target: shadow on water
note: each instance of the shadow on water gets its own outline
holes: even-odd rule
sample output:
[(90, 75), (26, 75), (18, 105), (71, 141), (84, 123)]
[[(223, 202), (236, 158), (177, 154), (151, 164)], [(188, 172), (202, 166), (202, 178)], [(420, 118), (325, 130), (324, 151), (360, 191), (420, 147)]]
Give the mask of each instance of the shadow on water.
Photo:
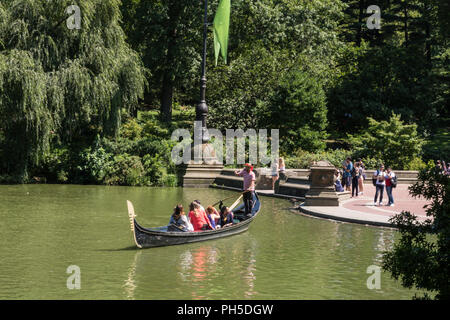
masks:
[(108, 249), (99, 249), (93, 251), (104, 252), (108, 252), (125, 251), (134, 251), (143, 250), (139, 248), (138, 248), (134, 245), (135, 246), (130, 246), (122, 248)]

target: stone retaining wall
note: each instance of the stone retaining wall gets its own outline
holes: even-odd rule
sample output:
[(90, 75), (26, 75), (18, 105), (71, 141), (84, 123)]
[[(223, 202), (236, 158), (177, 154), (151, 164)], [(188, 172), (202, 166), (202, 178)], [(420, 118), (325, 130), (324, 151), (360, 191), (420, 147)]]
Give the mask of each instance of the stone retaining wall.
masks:
[[(309, 179), (310, 171), (309, 169), (287, 169), (286, 172), (287, 180), (278, 182), (275, 189), (275, 194), (283, 195), (298, 198), (304, 198), (310, 187), (310, 183)], [(243, 185), (243, 180), (241, 177), (235, 176), (234, 171), (237, 169), (223, 169), (213, 182), (214, 185), (219, 186), (230, 187), (238, 189), (242, 189)], [(267, 168), (255, 168), (256, 182), (256, 190), (270, 190), (272, 185), (271, 171)], [(413, 184), (417, 179), (418, 171), (394, 171), (397, 176), (399, 184)], [(370, 170), (367, 170), (365, 183), (372, 183), (371, 177), (374, 171)], [(346, 198), (348, 195), (345, 191), (340, 197)]]

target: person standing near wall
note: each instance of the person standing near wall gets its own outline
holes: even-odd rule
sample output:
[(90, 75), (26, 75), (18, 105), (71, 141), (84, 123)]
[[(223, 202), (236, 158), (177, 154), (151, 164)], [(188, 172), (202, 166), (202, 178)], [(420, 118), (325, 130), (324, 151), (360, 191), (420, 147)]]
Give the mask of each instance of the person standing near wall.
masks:
[(389, 200), (387, 205), (393, 207), (394, 205), (394, 199), (392, 193), (393, 188), (396, 186), (396, 178), (395, 174), (392, 170), (391, 167), (388, 167), (386, 172), (385, 179), (386, 191)]
[(366, 177), (365, 176), (365, 167), (363, 162), (362, 159), (358, 159), (358, 161), (361, 173), (360, 176), (359, 181), (358, 179), (359, 193), (361, 195), (363, 195), (364, 189), (364, 181)]
[(272, 160), (271, 170), (272, 184), (272, 190), (275, 190), (275, 184), (279, 178), (279, 172), (278, 174), (279, 166), (278, 161), (276, 160)]
[(359, 180), (361, 175), (361, 171), (359, 162), (356, 162), (351, 172), (352, 180), (352, 197), (356, 196), (357, 197), (359, 192), (358, 187), (359, 189)]
[(351, 177), (351, 172), (353, 168), (353, 165), (349, 156), (346, 160), (344, 167), (343, 179), (345, 182), (345, 187), (346, 191), (350, 191), (351, 182), (352, 176)]
[(287, 176), (286, 175), (286, 170), (284, 158), (280, 157), (279, 160), (279, 178), (282, 180), (286, 180)]
[(379, 198), (379, 206), (382, 206), (383, 195), (384, 191), (385, 183), (385, 175), (384, 166), (385, 165), (381, 164), (378, 170), (374, 172), (373, 178), (375, 187), (376, 187), (376, 191), (374, 199), (374, 206), (378, 205), (377, 204), (378, 195), (380, 195)]

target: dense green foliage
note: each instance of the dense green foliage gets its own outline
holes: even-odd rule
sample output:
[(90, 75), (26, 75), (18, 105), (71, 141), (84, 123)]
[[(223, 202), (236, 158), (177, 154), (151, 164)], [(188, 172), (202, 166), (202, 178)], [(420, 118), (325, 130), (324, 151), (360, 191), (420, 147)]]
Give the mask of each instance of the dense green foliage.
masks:
[[(336, 167), (340, 168), (342, 165), (343, 159), (346, 159), (349, 155), (349, 150), (339, 149), (331, 150), (315, 152), (314, 153), (298, 149), (294, 154), (284, 155), (285, 163), (288, 168), (293, 168), (308, 169), (312, 163), (324, 160), (328, 161)], [(364, 160), (364, 162), (368, 168), (372, 168), (368, 162)]]
[[(419, 169), (430, 159), (450, 159), (449, 127), (450, 93), (449, 1), (414, 0), (277, 0), (232, 1), (228, 62), (214, 65), (213, 34), (209, 29), (207, 45), (207, 102), (210, 108), (208, 127), (222, 129), (231, 128), (280, 129), (281, 151), (290, 166), (305, 167), (322, 157), (337, 165), (347, 156), (363, 158), (369, 167), (383, 161), (399, 169)], [(171, 130), (179, 126), (191, 129), (195, 106), (198, 102), (203, 23), (203, 3), (184, 0), (113, 0), (59, 1), (3, 0), (0, 8), (0, 182), (28, 182), (35, 176), (51, 182), (150, 185), (166, 184), (176, 172), (169, 160)], [(370, 4), (381, 7), (381, 29), (368, 30), (366, 9)], [(75, 4), (81, 8), (81, 29), (68, 30), (66, 7)], [(219, 0), (210, 0), (208, 4), (209, 19), (212, 23)]]
[[(338, 168), (346, 157), (362, 158), (367, 168), (375, 168), (381, 161), (397, 169), (423, 169), (432, 158), (450, 161), (450, 0), (233, 0), (227, 64), (214, 65), (213, 33), (209, 32), (207, 42), (207, 102), (210, 108), (208, 127), (223, 130), (229, 128), (280, 129), (281, 151), (288, 167), (307, 168), (315, 161), (328, 160)], [(176, 0), (1, 0), (0, 5), (0, 183), (44, 182), (119, 185), (176, 186), (179, 170), (170, 159), (175, 142), (169, 139), (173, 130), (180, 127), (191, 129), (198, 100), (203, 27), (203, 1)], [(432, 220), (420, 223), (409, 212), (398, 215), (392, 220), (401, 232), (401, 239), (384, 257), (384, 267), (406, 286), (429, 290), (439, 299), (450, 299), (449, 265), (450, 239), (449, 178), (430, 169), (420, 172), (419, 181), (410, 189), (413, 196), (422, 196), (431, 201), (426, 213)], [(369, 4), (381, 7), (381, 29), (369, 29), (366, 24)], [(72, 5), (80, 6), (81, 29), (71, 29), (65, 24), (70, 15), (65, 9)], [(209, 0), (207, 21), (212, 22), (219, 0)]]
[[(200, 78), (199, 73), (202, 43), (202, 4), (195, 5), (189, 0), (154, 0), (150, 1), (132, 0), (124, 0), (122, 8), (124, 15), (124, 28), (128, 36), (128, 40), (134, 49), (139, 52), (146, 67), (152, 71), (152, 76), (148, 78), (150, 86), (145, 99), (146, 103), (153, 105), (160, 105), (161, 119), (167, 122), (171, 120), (175, 88), (180, 90), (176, 92), (188, 101), (198, 99), (197, 94), (193, 93), (192, 88), (196, 87), (197, 82)], [(217, 0), (212, 2), (217, 6)]]
[(125, 41), (125, 36), (120, 25), (120, 1), (79, 1), (78, 5), (83, 13), (81, 29), (69, 29), (65, 23), (68, 16), (64, 11), (73, 1), (17, 0), (7, 2), (5, 7), (0, 4), (0, 14), (2, 18), (0, 32), (0, 42), (3, 47), (0, 53), (0, 100), (1, 162), (2, 170), (16, 176), (19, 181), (26, 181), (29, 168), (39, 165), (45, 153), (49, 151), (52, 143), (70, 143), (96, 133), (113, 136), (118, 132), (123, 110), (129, 110), (137, 107), (139, 97), (143, 95), (145, 81), (144, 72), (140, 59), (129, 47)]
[(368, 127), (362, 131), (360, 135), (350, 135), (350, 143), (354, 151), (353, 154), (358, 158), (371, 158), (379, 160), (387, 166), (398, 168), (406, 169), (412, 161), (420, 156), (421, 149), (423, 142), (418, 136), (417, 131), (417, 125), (413, 124), (409, 125), (404, 125), (399, 115), (392, 114), (387, 121), (377, 121), (368, 117)]
[[(329, 102), (328, 106), (330, 129), (338, 135), (357, 132), (368, 125), (367, 116), (379, 121), (387, 120), (393, 112), (400, 115), (407, 124), (417, 123), (420, 136), (432, 140), (441, 128), (449, 129), (449, 95), (450, 91), (449, 46), (448, 22), (443, 22), (450, 16), (444, 11), (448, 6), (449, 1), (415, 0), (388, 0), (371, 1), (370, 5), (378, 5), (381, 9), (381, 30), (369, 30), (365, 25), (366, 9), (370, 2), (361, 0), (343, 1), (349, 4), (345, 11), (343, 34), (349, 43), (353, 44), (347, 54), (343, 55), (340, 63), (343, 67), (334, 87), (328, 91)], [(449, 158), (449, 154), (427, 153), (427, 158), (439, 157)]]
[(267, 127), (280, 128), (280, 137), (289, 137), (289, 139), (281, 139), (281, 147), (285, 150), (295, 150), (301, 148), (307, 151), (318, 151), (325, 148), (324, 140), (327, 136), (326, 132), (327, 120), (326, 114), (327, 110), (325, 93), (319, 82), (306, 73), (297, 71), (288, 74), (274, 91), (269, 102), (264, 111), (266, 114)]
[(178, 127), (186, 127), (193, 115), (191, 111), (174, 108), (174, 120), (171, 124), (161, 123), (157, 112), (140, 112), (138, 118), (127, 118), (121, 128), (118, 136), (113, 139), (96, 137), (92, 145), (74, 150), (70, 150), (66, 148), (56, 147), (44, 158), (41, 165), (32, 172), (36, 177), (46, 177), (47, 182), (65, 183), (69, 182), (81, 184), (129, 185), (146, 186), (175, 186), (177, 182), (177, 171), (170, 158), (172, 149), (175, 143), (169, 139), (171, 132)]
[[(320, 93), (324, 86), (333, 78), (335, 61), (342, 43), (339, 41), (337, 31), (343, 5), (338, 1), (294, 1), (253, 0), (251, 1), (232, 1), (232, 16), (230, 42), (230, 62), (228, 66), (211, 67), (208, 89), (208, 102), (211, 108), (210, 125), (216, 128), (279, 128), (279, 122), (273, 122), (274, 118), (280, 115), (280, 110), (272, 110), (271, 106), (290, 95), (305, 94), (313, 86), (315, 91)], [(290, 112), (298, 114), (307, 109), (311, 110), (317, 107), (321, 113), (321, 103), (315, 104), (310, 101), (296, 105), (301, 109), (295, 110), (296, 106), (292, 107)], [(285, 135), (284, 147), (289, 148), (302, 142), (296, 142), (297, 136)], [(313, 115), (303, 126), (311, 125), (313, 132), (324, 123), (312, 124), (316, 119)], [(308, 79), (303, 81), (296, 81), (296, 86), (287, 86), (292, 77)], [(284, 97), (277, 97), (278, 93), (286, 95)], [(301, 121), (298, 117), (294, 127)], [(286, 92), (293, 89), (296, 93)], [(321, 148), (321, 141), (316, 144)], [(284, 107), (278, 104), (277, 108)]]
[(434, 83), (429, 71), (425, 68), (417, 68), (418, 64), (422, 66), (426, 64), (422, 56), (417, 58), (408, 48), (394, 46), (387, 44), (383, 47), (368, 48), (357, 54), (357, 70), (346, 75), (339, 79), (338, 85), (329, 91), (330, 104), (329, 117), (334, 127), (345, 126), (349, 132), (354, 132), (367, 126), (367, 116), (379, 121), (390, 117), (392, 112), (402, 115), (402, 119), (410, 123), (418, 123), (423, 130), (432, 128), (433, 123), (439, 120), (436, 116), (440, 114), (437, 108), (443, 108), (436, 104)]
[[(436, 295), (435, 299), (450, 300), (450, 181), (450, 177), (432, 167), (420, 172), (417, 183), (410, 187), (410, 191), (413, 196), (423, 197), (431, 202), (427, 207), (426, 212), (429, 219), (421, 223), (414, 214), (409, 212), (403, 212), (395, 216), (391, 220), (401, 233), (401, 237), (391, 251), (385, 253), (383, 260), (383, 268), (391, 273), (396, 280), (401, 279), (403, 286), (410, 288), (425, 289)], [(421, 298), (430, 298), (428, 295)]]
[[(207, 101), (210, 108), (209, 126), (215, 128), (282, 128), (282, 147), (285, 153), (295, 153), (297, 148), (314, 152), (324, 148), (326, 138), (346, 140), (347, 134), (358, 135), (369, 123), (368, 117), (378, 121), (388, 120), (393, 112), (400, 115), (405, 124), (417, 124), (418, 136), (426, 140), (421, 156), (426, 160), (439, 157), (449, 158), (448, 148), (438, 146), (449, 143), (439, 137), (449, 129), (450, 83), (448, 33), (446, 26), (448, 1), (388, 0), (371, 1), (357, 0), (329, 1), (252, 0), (248, 1), (232, 1), (229, 59), (228, 65), (214, 66), (211, 31), (208, 40), (208, 82)], [(194, 106), (198, 97), (199, 62), (201, 49), (202, 6), (193, 6), (188, 2), (124, 0), (125, 28), (134, 48), (142, 53), (146, 66), (159, 77), (150, 77), (150, 86), (148, 103), (152, 105), (160, 104), (164, 119), (170, 113), (164, 105), (166, 83), (163, 78), (168, 68), (171, 75), (170, 90), (175, 101)], [(302, 92), (307, 95), (312, 81), (319, 92), (326, 92), (325, 106), (327, 117), (323, 119), (323, 104), (306, 99), (288, 109), (284, 100)], [(366, 25), (368, 15), (365, 11), (369, 5), (379, 5), (382, 12), (381, 30), (369, 30)], [(293, 74), (311, 81), (296, 81), (295, 85), (285, 86)], [(219, 1), (209, 1), (210, 21)], [(418, 166), (401, 161), (399, 169)], [(288, 118), (288, 114), (296, 116), (287, 123), (274, 118)], [(174, 56), (169, 49), (173, 45), (174, 51), (184, 53)], [(167, 33), (169, 29), (179, 35), (172, 37)], [(304, 109), (314, 112), (299, 116)], [(184, 10), (187, 14), (181, 19), (178, 14)]]

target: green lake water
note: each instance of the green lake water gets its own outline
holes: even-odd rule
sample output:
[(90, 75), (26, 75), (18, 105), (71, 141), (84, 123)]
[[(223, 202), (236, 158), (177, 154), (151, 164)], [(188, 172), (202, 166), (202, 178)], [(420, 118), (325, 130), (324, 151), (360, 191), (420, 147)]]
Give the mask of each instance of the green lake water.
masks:
[[(134, 245), (127, 214), (126, 199), (133, 202), (139, 223), (147, 227), (167, 225), (174, 204), (182, 203), (186, 208), (191, 200), (198, 199), (205, 205), (232, 195), (231, 191), (212, 189), (148, 188), (58, 185), (26, 185), (22, 186), (0, 186), (0, 299), (410, 299), (416, 292), (403, 288), (386, 273), (381, 272), (381, 290), (368, 290), (366, 282), (370, 274), (365, 272), (370, 265), (381, 265), (382, 252), (392, 246), (397, 233), (387, 229), (341, 223), (307, 217), (289, 211), (290, 202), (280, 199), (262, 197), (262, 210), (247, 232), (231, 237), (193, 244), (139, 250)], [(66, 282), (69, 276), (66, 272), (69, 265), (80, 266), (81, 289), (68, 290)]]

